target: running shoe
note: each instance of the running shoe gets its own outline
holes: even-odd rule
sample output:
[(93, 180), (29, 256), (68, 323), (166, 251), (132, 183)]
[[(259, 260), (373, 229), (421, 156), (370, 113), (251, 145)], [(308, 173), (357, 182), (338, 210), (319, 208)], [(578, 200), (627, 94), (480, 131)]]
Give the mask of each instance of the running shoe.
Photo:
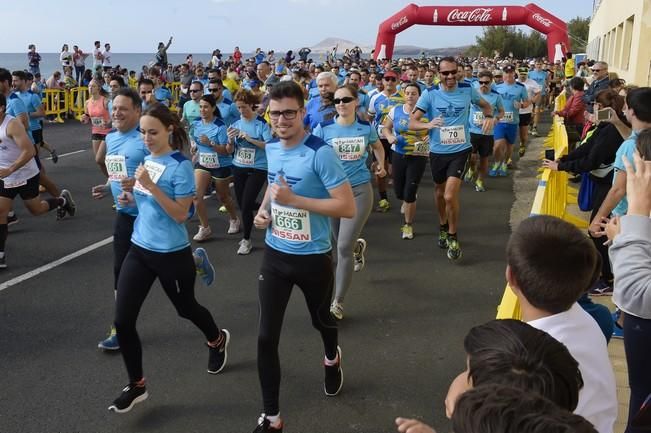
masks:
[(229, 222), (229, 228), (227, 232), (227, 234), (235, 234), (239, 232), (240, 230), (240, 220), (238, 219), (231, 219)]
[(448, 241), (448, 246), (447, 257), (451, 260), (455, 261), (461, 258), (462, 254), (462, 253), (459, 242), (456, 238), (449, 238)]
[(343, 304), (336, 301), (336, 300), (334, 301), (333, 301), (330, 307), (330, 313), (338, 320), (342, 320), (344, 315), (343, 312), (344, 311)]
[(207, 253), (204, 248), (197, 248), (194, 252), (194, 256), (200, 259), (200, 263), (196, 264), (196, 272), (201, 278), (206, 286), (210, 286), (214, 282), (215, 271), (214, 267), (210, 261)]
[(485, 192), (486, 190), (485, 186), (484, 185), (483, 180), (479, 179), (478, 178), (475, 182), (475, 191), (478, 192)]
[(15, 212), (14, 213), (13, 211), (9, 213), (7, 217), (7, 225), (10, 226), (15, 224), (19, 222), (19, 220)]
[(613, 331), (612, 338), (614, 338), (623, 339), (624, 337), (623, 333), (623, 329), (618, 322), (619, 318), (620, 318), (621, 312), (618, 308), (616, 311), (611, 314), (611, 315), (613, 322)]
[(64, 199), (65, 203), (57, 208), (57, 221), (62, 219), (67, 215), (74, 216), (76, 212), (76, 205), (69, 191), (65, 189), (62, 189), (60, 197)]
[(475, 171), (472, 169), (468, 169), (463, 179), (466, 182), (472, 182), (474, 179), (475, 175)]
[(111, 327), (108, 337), (98, 343), (98, 348), (107, 351), (115, 351), (120, 350), (119, 342), (118, 341), (115, 327), (111, 325)]
[(112, 405), (108, 407), (108, 410), (118, 413), (125, 413), (130, 411), (134, 405), (148, 399), (148, 393), (145, 386), (138, 386), (134, 383), (129, 383), (122, 391), (121, 395), (113, 401)]
[(354, 264), (354, 271), (357, 272), (361, 271), (365, 266), (365, 252), (367, 247), (367, 243), (363, 238), (359, 238), (356, 242), (353, 252)]
[(611, 296), (613, 293), (613, 289), (612, 284), (607, 282), (600, 277), (589, 291), (589, 296)]
[(518, 154), (519, 154), (520, 157), (523, 157), (525, 155), (526, 151), (526, 147), (522, 145), (520, 145)]
[(438, 244), (439, 248), (443, 249), (447, 249), (448, 247), (448, 234), (447, 230), (441, 229), (440, 228), (438, 239)]
[(500, 163), (494, 163), (491, 167), (488, 173), (489, 176), (492, 177), (496, 177), (498, 174), (498, 170), (500, 166)]
[(413, 230), (413, 226), (412, 226), (408, 224), (404, 224), (401, 229), (402, 233), (402, 239), (405, 240), (410, 240), (414, 238)]
[(500, 166), (497, 172), (497, 175), (501, 177), (505, 177), (508, 176), (508, 164), (503, 162)]
[(5, 269), (7, 268), (6, 259), (6, 254), (3, 254), (2, 258), (1, 256), (0, 259), (0, 269)]
[(341, 366), (342, 362), (342, 354), (341, 349), (338, 345), (337, 348), (338, 360), (337, 364), (331, 366), (324, 364), (325, 372), (324, 385), (324, 389), (326, 396), (334, 396), (338, 395), (342, 388), (344, 379), (343, 378), (343, 371)]
[(223, 370), (226, 365), (227, 361), (227, 351), (230, 340), (230, 334), (228, 330), (222, 328), (221, 332), (223, 337), (223, 341), (219, 346), (215, 347), (208, 345), (209, 350), (208, 373), (213, 374), (217, 374)]
[(378, 212), (384, 213), (388, 212), (391, 206), (390, 205), (389, 201), (386, 199), (381, 199), (378, 203), (376, 210)]
[(403, 202), (400, 209), (400, 213), (404, 215), (405, 214), (406, 204), (404, 201)]
[(249, 255), (252, 249), (252, 244), (251, 240), (247, 239), (242, 239), (239, 243), (239, 247), (237, 251), (238, 256), (239, 255)]
[(212, 232), (210, 228), (211, 227), (207, 227), (199, 226), (199, 228), (197, 234), (192, 239), (198, 242), (202, 242), (208, 239), (212, 236)]
[(258, 425), (252, 433), (282, 433), (283, 429), (283, 424), (281, 419), (276, 426), (272, 426), (270, 421), (263, 412), (258, 420)]
[(533, 136), (538, 136), (539, 134), (536, 127), (532, 127), (530, 131), (530, 134)]
[(53, 150), (50, 152), (52, 162), (56, 164), (57, 163), (59, 158), (57, 153), (55, 149), (51, 149)]
[(224, 214), (227, 213), (228, 213), (228, 211), (225, 205), (221, 205), (219, 209), (219, 212)]

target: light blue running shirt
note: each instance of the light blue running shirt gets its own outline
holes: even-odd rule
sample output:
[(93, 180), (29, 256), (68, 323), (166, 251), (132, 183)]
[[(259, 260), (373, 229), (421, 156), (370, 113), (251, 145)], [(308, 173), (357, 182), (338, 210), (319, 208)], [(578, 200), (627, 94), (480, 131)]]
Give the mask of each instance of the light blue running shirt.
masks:
[[(267, 159), (265, 150), (241, 138), (235, 139), (235, 149), (233, 161), (233, 165), (243, 168), (252, 168), (267, 171)], [(253, 139), (266, 142), (272, 140), (272, 134), (270, 126), (260, 115), (250, 121), (241, 118), (233, 123), (231, 127), (246, 133)]]
[(337, 156), (341, 161), (344, 170), (350, 182), (352, 187), (367, 183), (371, 180), (371, 175), (366, 163), (368, 156), (370, 145), (379, 139), (376, 130), (367, 122), (359, 119), (350, 125), (346, 126), (339, 125), (336, 121), (338, 116), (331, 121), (320, 123), (313, 132), (314, 135), (324, 140), (334, 149)]
[(202, 166), (209, 169), (231, 166), (233, 165), (233, 159), (231, 154), (222, 154), (218, 153), (209, 145), (201, 143), (200, 138), (203, 135), (207, 136), (209, 140), (216, 144), (223, 145), (228, 142), (227, 129), (223, 122), (216, 118), (210, 123), (205, 123), (200, 119), (196, 121), (192, 124), (192, 129), (193, 133), (192, 137), (198, 149), (198, 157), (197, 162)]
[(528, 93), (524, 85), (516, 81), (515, 83), (511, 84), (504, 82), (495, 86), (495, 90), (500, 94), (503, 100), (505, 114), (500, 122), (519, 125), (519, 109), (514, 108), (513, 103), (517, 101), (521, 103), (529, 100)]
[(415, 106), (433, 119), (441, 116), (444, 122), (442, 127), (430, 129), (430, 152), (436, 154), (445, 154), (456, 153), (471, 148), (468, 119), (471, 105), (478, 104), (480, 99), (479, 92), (468, 83), (457, 83), (457, 87), (450, 91), (446, 91), (440, 86), (421, 95)]
[(117, 212), (118, 211), (133, 216), (138, 216), (138, 208), (133, 206), (122, 207), (117, 199), (123, 192), (121, 185), (120, 180), (127, 177), (134, 178), (137, 167), (144, 162), (145, 156), (149, 155), (150, 153), (143, 141), (139, 128), (137, 127), (127, 132), (123, 133), (116, 130), (112, 130), (107, 134), (105, 139), (106, 145), (106, 152), (105, 163), (109, 176), (110, 186)]
[[(493, 131), (489, 134), (484, 134), (482, 130), (482, 126), (484, 119), (483, 109), (476, 104), (472, 104), (469, 118), (470, 130), (471, 133), (485, 135), (493, 135)], [(503, 110), (503, 101), (499, 93), (491, 89), (489, 92), (485, 94), (480, 91), (479, 93), (480, 97), (488, 102), (493, 108), (493, 115), (497, 116), (501, 107)]]
[[(160, 205), (154, 197), (137, 182), (134, 188), (134, 195), (139, 211), (134, 225), (134, 229), (131, 240), (134, 244), (150, 251), (161, 253), (173, 252), (188, 247), (190, 243), (185, 223), (177, 223)], [(164, 155), (156, 157), (150, 155), (146, 156), (144, 164), (157, 186), (171, 199), (193, 197), (195, 193), (194, 173), (191, 162), (178, 151), (173, 151)]]
[[(304, 197), (323, 199), (330, 197), (329, 191), (349, 181), (340, 162), (331, 146), (318, 137), (308, 134), (300, 144), (288, 149), (283, 147), (278, 139), (267, 142), (266, 150), (268, 162), (268, 184), (279, 183), (279, 176), (283, 177), (294, 193)], [(324, 215), (275, 203), (272, 200), (270, 213), (272, 221), (266, 232), (265, 244), (274, 249), (289, 254), (304, 255), (325, 253), (331, 250), (331, 239), (330, 218)]]
[(235, 104), (231, 100), (224, 97), (221, 102), (217, 103), (223, 122), (227, 127), (232, 125), (234, 122), (240, 118), (240, 114)]

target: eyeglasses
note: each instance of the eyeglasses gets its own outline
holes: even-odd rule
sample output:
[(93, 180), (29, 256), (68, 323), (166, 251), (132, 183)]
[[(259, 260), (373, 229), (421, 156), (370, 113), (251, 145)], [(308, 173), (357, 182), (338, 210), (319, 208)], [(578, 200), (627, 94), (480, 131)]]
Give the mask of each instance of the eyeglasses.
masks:
[(479, 84), (482, 85), (489, 85), (490, 83), (490, 81), (479, 81)]
[(291, 120), (295, 119), (299, 110), (288, 109), (290, 110), (278, 111), (270, 111), (269, 114), (270, 118), (275, 119), (279, 119), (281, 115), (287, 120)]
[(344, 103), (342, 104), (347, 104), (353, 101), (355, 99), (352, 97), (344, 97), (342, 98), (334, 98), (333, 101), (334, 105), (338, 105)]
[(151, 94), (154, 92), (150, 90), (148, 91), (141, 91), (140, 94), (142, 95), (147, 94)]
[(190, 89), (190, 92), (193, 93), (197, 93), (203, 91), (200, 89)]
[(397, 81), (397, 79), (393, 77), (384, 77), (383, 79), (386, 81), (395, 81), (393, 82)]
[(221, 88), (208, 88), (209, 92), (214, 93), (224, 90)]
[(440, 71), (439, 74), (444, 76), (453, 75), (457, 73), (457, 70), (452, 70), (454, 71)]

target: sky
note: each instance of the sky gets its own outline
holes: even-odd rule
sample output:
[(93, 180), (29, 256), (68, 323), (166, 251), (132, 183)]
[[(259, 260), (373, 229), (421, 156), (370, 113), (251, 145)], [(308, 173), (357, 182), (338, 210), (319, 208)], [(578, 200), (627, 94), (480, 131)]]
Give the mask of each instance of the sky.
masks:
[[(168, 51), (178, 53), (207, 53), (218, 47), (224, 52), (231, 52), (236, 45), (245, 52), (253, 52), (257, 47), (279, 51), (315, 45), (325, 38), (332, 37), (353, 41), (361, 46), (374, 46), (379, 24), (413, 1), (403, 0), (111, 0), (60, 0), (47, 6), (42, 0), (21, 0), (3, 8), (3, 37), (0, 43), (0, 52), (24, 52), (29, 43), (35, 43), (40, 52), (60, 52), (62, 44), (76, 45), (89, 52), (94, 40), (111, 43), (112, 51), (118, 53), (141, 52), (155, 52), (158, 41), (166, 41), (173, 35), (175, 40)], [(396, 36), (396, 45), (413, 45), (428, 48), (452, 47), (473, 44), (482, 27), (456, 27), (414, 26)], [(545, 0), (535, 3), (560, 19), (591, 16), (593, 0)], [(481, 0), (458, 0), (418, 3), (425, 6), (434, 5), (482, 6), (523, 5), (528, 1), (501, 0), (488, 2)]]

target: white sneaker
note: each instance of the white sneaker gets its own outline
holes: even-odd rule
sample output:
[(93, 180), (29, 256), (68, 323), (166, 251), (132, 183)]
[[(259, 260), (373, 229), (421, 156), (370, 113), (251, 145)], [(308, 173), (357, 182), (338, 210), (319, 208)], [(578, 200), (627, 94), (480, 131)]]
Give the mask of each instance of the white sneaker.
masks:
[(208, 239), (212, 236), (212, 232), (210, 228), (211, 227), (207, 227), (199, 226), (199, 229), (197, 233), (192, 239), (198, 242), (202, 242)]
[(354, 259), (354, 272), (358, 272), (362, 270), (365, 266), (365, 257), (364, 255), (367, 247), (367, 243), (363, 238), (359, 238), (356, 242), (354, 249), (353, 255)]
[(338, 320), (342, 320), (344, 315), (343, 312), (343, 304), (338, 302), (336, 301), (337, 300), (333, 301), (330, 307), (330, 313)]
[(227, 234), (235, 234), (239, 232), (240, 230), (240, 220), (238, 219), (234, 219), (236, 220), (230, 220), (229, 227)]
[(239, 247), (237, 253), (239, 255), (247, 255), (251, 252), (252, 248), (252, 244), (251, 240), (247, 239), (242, 239), (239, 243)]

